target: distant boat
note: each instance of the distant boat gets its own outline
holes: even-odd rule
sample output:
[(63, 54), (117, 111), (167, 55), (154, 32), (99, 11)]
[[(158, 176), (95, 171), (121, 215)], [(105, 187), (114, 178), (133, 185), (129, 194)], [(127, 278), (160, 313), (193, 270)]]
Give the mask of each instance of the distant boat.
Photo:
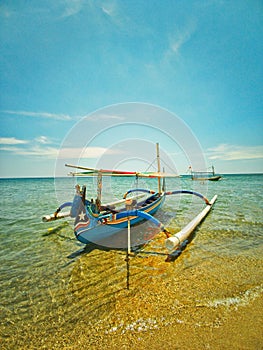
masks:
[(221, 179), (223, 177), (220, 175), (216, 175), (215, 171), (214, 166), (211, 167), (211, 171), (193, 171), (191, 166), (189, 167), (191, 174), (191, 178), (192, 180), (205, 181), (217, 181)]

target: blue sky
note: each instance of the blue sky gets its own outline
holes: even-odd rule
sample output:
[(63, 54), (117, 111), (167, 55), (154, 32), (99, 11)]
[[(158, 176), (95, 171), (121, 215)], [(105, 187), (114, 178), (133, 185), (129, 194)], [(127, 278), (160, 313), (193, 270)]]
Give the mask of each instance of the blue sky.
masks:
[[(219, 173), (263, 172), (263, 100), (262, 96), (263, 76), (263, 4), (261, 0), (238, 0), (234, 1), (214, 0), (165, 0), (159, 1), (115, 0), (101, 1), (83, 0), (7, 1), (0, 2), (0, 97), (0, 177), (43, 176), (63, 175), (68, 171), (62, 164), (72, 162), (95, 166), (129, 166), (128, 159), (134, 167), (148, 164), (150, 160), (144, 158), (148, 144), (159, 141), (167, 159), (179, 173), (185, 173), (189, 164), (197, 167), (210, 167), (213, 163)], [(129, 153), (132, 146), (134, 157)], [(197, 148), (199, 156), (194, 156)]]

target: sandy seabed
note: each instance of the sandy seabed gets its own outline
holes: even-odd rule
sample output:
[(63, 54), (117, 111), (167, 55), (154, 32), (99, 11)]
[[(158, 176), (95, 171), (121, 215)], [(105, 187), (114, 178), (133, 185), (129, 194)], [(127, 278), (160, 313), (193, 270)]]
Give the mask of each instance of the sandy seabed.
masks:
[(200, 251), (196, 254), (192, 246), (191, 254), (186, 250), (174, 263), (167, 263), (164, 256), (138, 254), (130, 259), (130, 289), (126, 289), (126, 274), (125, 255), (115, 251), (103, 252), (103, 260), (101, 251), (96, 250), (76, 260), (69, 276), (59, 276), (56, 287), (52, 284), (40, 293), (40, 298), (26, 302), (13, 310), (13, 314), (6, 314), (1, 326), (1, 349), (90, 349), (105, 350), (134, 349), (138, 350), (149, 349), (175, 349), (186, 350), (215, 349), (222, 350), (226, 349), (263, 350), (263, 335), (262, 319), (263, 301), (262, 297), (263, 287), (261, 283), (263, 272), (262, 259), (248, 256), (228, 257), (224, 256), (218, 257), (205, 252), (200, 259)]

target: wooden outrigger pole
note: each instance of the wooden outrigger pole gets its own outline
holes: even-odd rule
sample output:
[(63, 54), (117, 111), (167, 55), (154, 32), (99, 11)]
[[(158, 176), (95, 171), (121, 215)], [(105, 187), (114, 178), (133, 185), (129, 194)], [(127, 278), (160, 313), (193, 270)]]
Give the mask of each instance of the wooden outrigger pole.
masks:
[(177, 249), (177, 248), (181, 246), (186, 239), (191, 235), (196, 228), (203, 220), (207, 215), (211, 209), (217, 198), (216, 194), (212, 199), (206, 206), (191, 222), (187, 224), (184, 228), (174, 235), (166, 239), (165, 243), (166, 247), (170, 252)]

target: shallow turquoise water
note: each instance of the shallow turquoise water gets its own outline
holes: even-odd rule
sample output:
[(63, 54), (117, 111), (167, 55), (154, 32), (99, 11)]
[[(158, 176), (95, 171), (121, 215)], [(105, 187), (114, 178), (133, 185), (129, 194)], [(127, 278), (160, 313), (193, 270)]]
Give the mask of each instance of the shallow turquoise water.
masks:
[[(41, 222), (42, 215), (53, 213), (61, 202), (72, 200), (74, 193), (74, 179), (50, 179), (0, 179), (1, 196), (0, 233), (1, 244), (0, 257), (0, 304), (1, 336), (6, 340), (7, 348), (13, 348), (15, 334), (21, 344), (41, 345), (37, 337), (32, 340), (33, 329), (43, 330), (48, 340), (59, 323), (61, 330), (70, 319), (71, 328), (79, 322), (78, 314), (88, 322), (92, 321), (94, 315), (103, 322), (112, 312), (112, 305), (118, 301), (117, 294), (126, 287), (126, 272), (123, 252), (105, 252), (98, 250), (87, 249), (86, 254), (71, 255), (84, 247), (74, 238), (71, 221), (64, 220), (45, 224)], [(213, 266), (214, 281), (222, 279), (222, 263), (231, 264), (236, 263), (239, 268), (229, 271), (225, 290), (218, 287), (214, 295), (205, 294), (198, 302), (210, 307), (224, 306), (253, 301), (255, 297), (262, 294), (262, 280), (256, 272), (262, 264), (263, 240), (263, 217), (262, 213), (263, 193), (263, 175), (225, 175), (222, 181), (202, 183), (185, 178), (167, 180), (167, 190), (182, 188), (198, 191), (212, 198), (214, 194), (218, 194), (218, 199), (212, 211), (195, 233), (194, 239), (176, 261), (163, 267), (166, 252), (163, 239), (154, 241), (148, 251), (140, 254), (131, 262), (130, 281), (132, 290), (138, 292), (148, 284), (153, 282), (152, 289), (157, 288), (159, 283), (171, 284), (181, 272), (186, 275), (189, 268), (189, 276), (184, 283), (191, 285), (191, 274), (197, 266), (206, 274), (208, 266)], [(174, 232), (187, 224), (204, 206), (200, 199), (189, 196), (170, 196), (156, 216)], [(119, 200), (132, 184), (128, 179), (114, 179), (105, 183), (104, 192), (105, 201), (115, 200), (113, 192)], [(96, 197), (96, 186), (91, 179), (81, 179), (81, 183), (88, 184), (88, 197)], [(147, 252), (153, 254), (154, 261), (149, 265), (147, 261)], [(150, 180), (142, 184), (154, 189), (156, 183)], [(200, 290), (206, 287), (205, 282), (200, 280)], [(31, 330), (31, 336), (26, 335), (25, 329)], [(86, 310), (85, 317), (81, 314), (84, 306)], [(105, 299), (110, 306), (106, 307)]]

